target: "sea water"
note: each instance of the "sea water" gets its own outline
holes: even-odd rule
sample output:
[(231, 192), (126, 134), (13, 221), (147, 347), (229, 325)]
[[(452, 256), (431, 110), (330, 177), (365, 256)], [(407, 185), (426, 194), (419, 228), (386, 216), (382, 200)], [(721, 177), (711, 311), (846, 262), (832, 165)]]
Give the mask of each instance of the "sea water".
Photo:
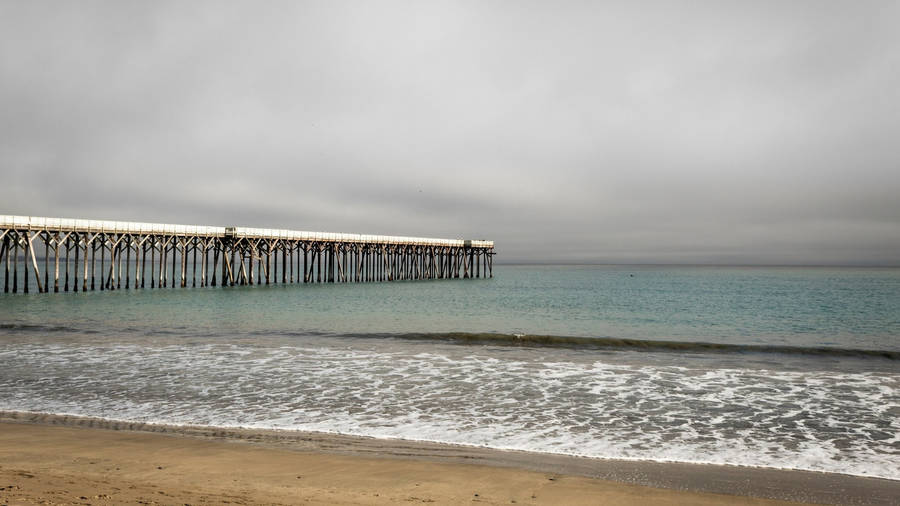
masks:
[(0, 295), (0, 409), (69, 414), (149, 422), (310, 430), (609, 458), (728, 464), (812, 470), (900, 480), (900, 269), (606, 266), (496, 266), (493, 279), (445, 280), (388, 283), (137, 290), (59, 294)]

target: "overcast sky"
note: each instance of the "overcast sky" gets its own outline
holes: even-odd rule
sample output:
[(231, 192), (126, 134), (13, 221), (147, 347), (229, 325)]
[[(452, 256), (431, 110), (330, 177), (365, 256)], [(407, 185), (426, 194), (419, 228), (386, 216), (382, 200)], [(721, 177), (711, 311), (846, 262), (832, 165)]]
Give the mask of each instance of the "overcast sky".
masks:
[(9, 214), (495, 239), (500, 261), (816, 264), (900, 264), (900, 1), (571, 2), (559, 1), (164, 2), (0, 1), (0, 214)]

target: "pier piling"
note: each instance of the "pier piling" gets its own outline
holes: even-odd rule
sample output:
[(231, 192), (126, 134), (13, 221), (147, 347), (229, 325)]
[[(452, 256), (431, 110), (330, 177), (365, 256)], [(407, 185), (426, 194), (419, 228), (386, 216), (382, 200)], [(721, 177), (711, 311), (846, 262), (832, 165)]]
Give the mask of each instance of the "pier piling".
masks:
[[(389, 282), (407, 280), (493, 278), (493, 241), (439, 239), (312, 232), (234, 227), (213, 227), (12, 216), (0, 215), (0, 262), (3, 266), (4, 293), (19, 293), (19, 263), (22, 268), (22, 292), (29, 293), (32, 274), (37, 292), (49, 293), (52, 278), (53, 292), (59, 292), (62, 277), (62, 292), (78, 292), (114, 290), (125, 290), (146, 288), (149, 274), (149, 288), (198, 287), (207, 287), (245, 285)], [(43, 260), (39, 265), (37, 249), (42, 245)], [(96, 280), (98, 267), (100, 276), (99, 288)]]

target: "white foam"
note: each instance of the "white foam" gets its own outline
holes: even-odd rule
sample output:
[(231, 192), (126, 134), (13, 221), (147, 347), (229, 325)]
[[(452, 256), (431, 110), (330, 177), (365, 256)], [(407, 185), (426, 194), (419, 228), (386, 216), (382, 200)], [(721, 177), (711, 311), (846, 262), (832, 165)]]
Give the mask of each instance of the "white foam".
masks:
[(0, 348), (0, 409), (64, 413), (144, 422), (306, 430), (620, 459), (671, 461), (801, 469), (900, 479), (900, 426), (895, 413), (900, 412), (900, 374), (768, 371), (721, 368), (708, 371), (686, 367), (612, 364), (599, 359), (583, 363), (546, 358), (546, 350), (518, 353), (513, 359), (486, 348), (477, 353), (383, 351), (320, 346), (273, 347), (212, 342), (199, 345), (178, 345), (19, 343), (13, 348)]

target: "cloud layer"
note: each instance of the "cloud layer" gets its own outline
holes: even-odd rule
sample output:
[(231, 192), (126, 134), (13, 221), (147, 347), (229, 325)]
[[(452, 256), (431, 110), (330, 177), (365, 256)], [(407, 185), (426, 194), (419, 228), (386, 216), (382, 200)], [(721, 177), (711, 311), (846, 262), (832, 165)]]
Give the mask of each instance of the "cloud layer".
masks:
[(895, 29), (900, 7), (896, 2), (454, 2), (0, 2), (0, 178), (3, 182), (1, 213), (495, 239), (501, 261), (900, 264), (900, 33)]

